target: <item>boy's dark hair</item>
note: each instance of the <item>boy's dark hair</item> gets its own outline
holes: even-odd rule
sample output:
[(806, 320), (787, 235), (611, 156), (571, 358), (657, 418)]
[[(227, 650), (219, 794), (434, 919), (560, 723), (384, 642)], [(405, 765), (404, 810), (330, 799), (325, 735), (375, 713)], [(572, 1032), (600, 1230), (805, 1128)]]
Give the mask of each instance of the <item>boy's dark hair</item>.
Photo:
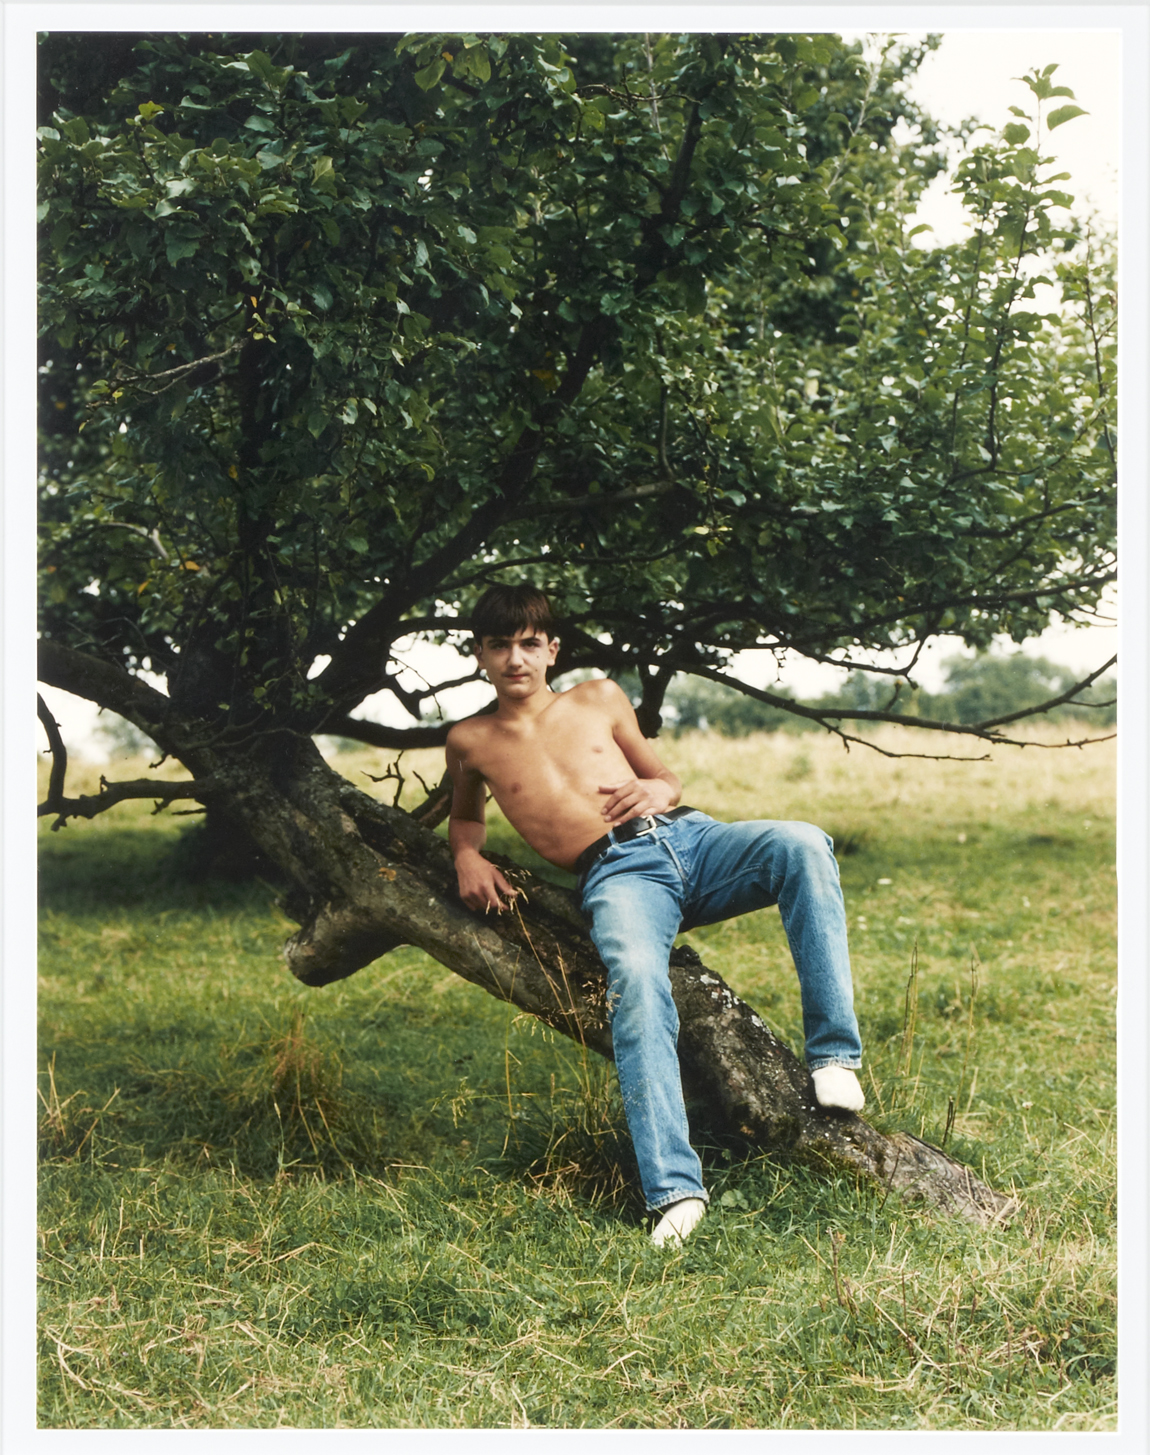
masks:
[(480, 643), (485, 636), (510, 637), (521, 631), (534, 630), (550, 638), (555, 635), (555, 622), (549, 600), (544, 593), (532, 585), (526, 584), (515, 586), (495, 586), (486, 591), (476, 604), (471, 617), (471, 628), (474, 639)]

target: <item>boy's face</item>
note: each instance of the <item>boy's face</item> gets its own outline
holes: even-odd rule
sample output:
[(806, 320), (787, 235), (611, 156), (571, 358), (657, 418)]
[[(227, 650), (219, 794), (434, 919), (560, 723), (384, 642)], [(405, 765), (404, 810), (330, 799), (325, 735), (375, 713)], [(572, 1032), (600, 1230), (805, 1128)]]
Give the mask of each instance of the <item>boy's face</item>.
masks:
[(546, 687), (546, 672), (555, 662), (559, 644), (558, 638), (551, 638), (537, 629), (529, 627), (510, 636), (484, 636), (475, 649), (476, 659), (499, 696), (515, 700), (527, 698)]

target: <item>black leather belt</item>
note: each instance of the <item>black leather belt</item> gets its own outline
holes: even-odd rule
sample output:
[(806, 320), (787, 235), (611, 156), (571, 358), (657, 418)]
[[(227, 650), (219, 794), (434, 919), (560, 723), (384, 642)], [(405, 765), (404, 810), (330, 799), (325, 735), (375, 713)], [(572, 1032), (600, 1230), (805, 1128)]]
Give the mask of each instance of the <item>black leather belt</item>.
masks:
[(682, 805), (659, 815), (645, 815), (627, 821), (585, 848), (576, 859), (574, 866), (575, 872), (581, 876), (589, 870), (613, 843), (625, 843), (650, 833), (658, 826), (659, 819), (667, 821), (698, 811), (690, 806)]

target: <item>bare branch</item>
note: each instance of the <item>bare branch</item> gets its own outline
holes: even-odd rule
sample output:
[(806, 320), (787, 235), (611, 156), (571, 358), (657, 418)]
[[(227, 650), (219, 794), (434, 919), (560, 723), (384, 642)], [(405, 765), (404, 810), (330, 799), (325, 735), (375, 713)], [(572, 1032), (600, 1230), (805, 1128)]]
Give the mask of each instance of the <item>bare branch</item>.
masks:
[(857, 743), (887, 758), (894, 759), (910, 758), (937, 761), (981, 762), (990, 760), (991, 755), (987, 753), (972, 757), (963, 755), (898, 752), (884, 748), (875, 742), (846, 732), (838, 727), (827, 725), (827, 730), (840, 738), (848, 752), (851, 743)]
[(381, 749), (397, 749), (444, 746), (449, 729), (455, 724), (449, 722), (435, 725), (406, 728), (396, 728), (346, 715), (328, 717), (314, 730), (318, 733), (346, 737)]
[[(1025, 740), (1010, 740), (994, 730), (1001, 725), (1041, 714), (1067, 702), (1078, 692), (1089, 686), (1115, 663), (1118, 658), (1113, 658), (1066, 692), (1041, 704), (998, 718), (972, 724), (942, 721), (872, 709), (811, 708), (784, 696), (752, 687), (717, 670), (698, 664), (685, 668), (690, 674), (714, 681), (769, 705), (818, 723), (846, 738), (833, 724), (843, 721), (887, 723), (974, 737), (996, 744), (1026, 746)], [(1061, 746), (1083, 746), (1087, 743), (1107, 740), (1113, 733), (1101, 737), (1066, 743)], [(888, 756), (931, 756), (917, 755), (884, 754)], [(851, 741), (867, 741), (852, 737)]]
[(427, 828), (435, 828), (449, 813), (453, 795), (453, 783), (450, 773), (445, 771), (438, 784), (434, 789), (428, 789), (426, 784), (423, 785), (427, 791), (427, 796), (423, 803), (410, 810), (410, 815)]
[[(132, 370), (123, 372), (120, 377), (125, 383), (143, 388), (144, 392), (153, 395), (164, 392), (200, 368), (219, 361), (240, 350), (243, 346), (244, 340), (238, 340), (223, 350), (196, 360), (156, 373), (150, 373)], [(169, 381), (156, 389), (149, 389), (147, 386), (161, 380)]]
[(43, 637), (38, 644), (38, 675), (40, 681), (87, 699), (126, 718), (154, 738), (162, 746), (171, 706), (169, 698), (156, 690), (121, 666)]
[(775, 642), (761, 643), (751, 647), (740, 647), (741, 652), (759, 650), (772, 652), (791, 651), (811, 661), (822, 663), (846, 670), (855, 670), (877, 675), (883, 675), (904, 679), (913, 686), (910, 676), (926, 642), (926, 638), (917, 640), (914, 658), (906, 667), (889, 667), (826, 655), (801, 648), (792, 641), (780, 637)]
[(1102, 735), (1074, 740), (1068, 739), (1062, 742), (1045, 742), (1029, 739), (1022, 739), (1018, 740), (995, 736), (993, 740), (996, 745), (1061, 749), (1071, 747), (1081, 748), (1099, 742), (1109, 741), (1117, 737), (1117, 732)]
[[(1062, 694), (1039, 705), (993, 719), (987, 720), (977, 726), (983, 729), (990, 729), (1026, 717), (1041, 713), (1067, 703), (1079, 692), (1089, 687), (1099, 677), (1117, 662), (1117, 656), (1113, 655), (1106, 663)], [(1087, 706), (1092, 704), (1077, 704)], [(1105, 704), (1094, 704), (1100, 706)]]
[(418, 695), (423, 698), (434, 697), (439, 693), (450, 690), (460, 686), (469, 685), (475, 682), (480, 682), (484, 680), (484, 675), (481, 669), (477, 667), (471, 672), (465, 675), (432, 685), (424, 679), (426, 690)]
[(150, 779), (129, 780), (110, 783), (101, 775), (99, 794), (68, 798), (63, 794), (67, 757), (58, 726), (38, 694), (38, 714), (48, 734), (53, 758), (53, 766), (46, 800), (38, 806), (37, 816), (59, 815), (52, 826), (53, 832), (65, 826), (70, 818), (92, 818), (125, 800), (150, 798), (156, 800), (155, 812), (159, 812), (171, 801), (190, 798), (202, 801), (216, 785), (210, 776), (200, 780), (165, 781)]
[(47, 707), (41, 695), (37, 693), (37, 710), (38, 716), (47, 733), (52, 759), (52, 764), (48, 792), (49, 802), (62, 799), (67, 767), (67, 751), (59, 730), (59, 726)]

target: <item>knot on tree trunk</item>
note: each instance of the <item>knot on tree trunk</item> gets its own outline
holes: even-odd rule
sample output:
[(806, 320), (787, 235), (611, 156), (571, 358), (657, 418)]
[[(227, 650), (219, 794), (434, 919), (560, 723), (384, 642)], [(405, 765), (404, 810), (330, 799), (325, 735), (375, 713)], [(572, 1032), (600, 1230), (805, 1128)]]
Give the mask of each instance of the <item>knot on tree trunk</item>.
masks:
[(326, 904), (322, 907), (309, 922), (289, 938), (284, 947), (284, 958), (293, 975), (305, 985), (317, 988), (347, 978), (366, 965), (397, 948), (404, 942), (380, 926), (377, 913), (358, 906)]

